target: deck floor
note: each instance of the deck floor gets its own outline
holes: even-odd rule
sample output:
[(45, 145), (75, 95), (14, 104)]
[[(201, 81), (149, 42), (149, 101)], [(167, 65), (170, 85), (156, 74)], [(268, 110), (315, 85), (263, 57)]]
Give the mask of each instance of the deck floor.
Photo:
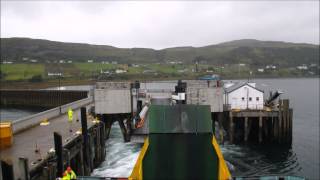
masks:
[[(53, 133), (57, 132), (61, 135), (63, 140), (63, 144), (65, 144), (67, 139), (72, 139), (72, 137), (76, 136), (75, 134), (81, 127), (80, 113), (80, 109), (74, 111), (74, 119), (78, 113), (79, 121), (74, 120), (71, 124), (72, 133), (69, 132), (70, 123), (68, 122), (68, 118), (67, 114), (63, 114), (55, 118), (49, 120), (50, 124), (46, 126), (41, 126), (39, 125), (14, 135), (13, 139), (13, 143), (11, 147), (4, 149), (0, 151), (0, 159), (8, 163), (13, 164), (15, 174), (15, 178), (20, 177), (20, 171), (18, 167), (18, 161), (19, 157), (28, 158), (29, 168), (30, 170), (36, 166), (33, 162), (37, 162), (38, 159), (46, 157), (48, 151), (52, 148), (54, 148), (54, 138)], [(93, 123), (87, 117), (88, 125), (88, 129)], [(40, 150), (40, 153), (35, 153), (36, 147)]]

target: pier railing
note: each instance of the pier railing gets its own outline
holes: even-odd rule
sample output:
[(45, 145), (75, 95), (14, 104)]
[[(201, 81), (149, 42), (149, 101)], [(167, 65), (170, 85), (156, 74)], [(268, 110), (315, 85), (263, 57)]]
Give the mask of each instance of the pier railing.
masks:
[(233, 109), (231, 104), (224, 104), (223, 106), (223, 110), (226, 111), (230, 111), (234, 109), (241, 110), (264, 110), (264, 104), (257, 104), (241, 105), (234, 105), (237, 107), (233, 107)]
[(85, 106), (93, 102), (93, 97), (90, 96), (90, 97), (83, 99), (67, 104), (61, 106), (45, 111), (29, 116), (22, 118), (21, 118), (17, 120), (12, 123), (13, 130), (13, 134), (17, 134), (17, 133), (22, 131), (39, 124), (39, 123), (45, 119), (50, 119), (59, 116), (59, 115), (67, 112), (69, 108), (73, 109), (77, 109), (83, 106)]

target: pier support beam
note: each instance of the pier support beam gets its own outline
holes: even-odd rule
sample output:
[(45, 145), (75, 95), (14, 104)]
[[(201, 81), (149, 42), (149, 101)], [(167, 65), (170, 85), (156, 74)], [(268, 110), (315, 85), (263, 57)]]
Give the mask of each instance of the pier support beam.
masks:
[(244, 140), (246, 144), (248, 141), (249, 132), (248, 121), (248, 117), (245, 117), (245, 119), (244, 124), (245, 122), (244, 129), (245, 127), (244, 132)]
[(28, 163), (28, 159), (26, 158), (20, 157), (19, 160), (19, 167), (21, 172), (21, 176), (22, 176), (24, 180), (30, 180), (29, 169)]
[(288, 100), (283, 100), (283, 130), (284, 142), (287, 142), (287, 136), (288, 134), (287, 131), (288, 133), (287, 129), (288, 115), (288, 102), (289, 104)]
[(87, 124), (86, 109), (87, 108), (83, 107), (81, 109), (81, 124), (82, 128), (83, 146), (83, 156), (84, 164), (83, 162), (84, 168), (84, 174), (86, 175), (90, 175), (90, 170), (89, 153), (89, 146), (88, 135)]
[(104, 134), (106, 134), (105, 131), (105, 124), (103, 124), (105, 123), (101, 124), (101, 134), (100, 141), (102, 150), (101, 159), (104, 160), (106, 155), (105, 140), (106, 135)]
[(223, 113), (218, 113), (218, 119), (219, 129), (219, 133), (221, 144), (224, 144), (224, 140), (223, 127)]
[(283, 136), (283, 132), (282, 127), (283, 127), (282, 123), (283, 125), (282, 120), (283, 122), (282, 115), (282, 110), (283, 112), (282, 104), (282, 100), (279, 100), (279, 109), (278, 124), (279, 124), (278, 129), (278, 142), (281, 143), (282, 141)]
[(232, 111), (230, 111), (229, 116), (229, 122), (230, 120), (229, 125), (229, 136), (230, 144), (233, 144), (234, 140), (234, 127), (233, 116)]
[(1, 160), (0, 163), (1, 161), (1, 166), (0, 164), (1, 168), (2, 176), (1, 176), (3, 180), (12, 180), (16, 179), (14, 177), (13, 166), (11, 162), (10, 163), (9, 165), (7, 162)]
[(262, 143), (263, 138), (262, 140), (263, 131), (261, 130), (263, 130), (262, 127), (263, 125), (262, 116), (259, 116), (259, 143)]
[(110, 134), (111, 128), (113, 121), (113, 117), (114, 119), (113, 115), (111, 115), (103, 114), (103, 117), (105, 121), (104, 120), (105, 124), (105, 139), (108, 139)]
[(2, 167), (2, 162), (0, 162), (0, 180), (3, 180), (3, 176)]
[(77, 153), (76, 162), (78, 163), (76, 163), (78, 167), (78, 172), (79, 170), (78, 174), (84, 176), (84, 166), (83, 162), (84, 164), (83, 157), (83, 147), (81, 144), (80, 149), (80, 150), (78, 154)]
[(118, 119), (118, 122), (120, 126), (122, 134), (123, 134), (123, 137), (125, 142), (129, 142), (129, 140), (127, 130), (122, 119)]
[(293, 125), (292, 127), (293, 122), (292, 124), (293, 116), (293, 110), (291, 109), (289, 109), (289, 142), (291, 145), (292, 141), (292, 131)]
[(62, 177), (63, 169), (64, 169), (63, 166), (63, 152), (62, 141), (62, 137), (59, 133), (55, 132), (54, 133), (54, 139), (55, 151), (57, 158), (57, 172), (56, 177)]
[(273, 133), (273, 141), (277, 141), (278, 137), (278, 133), (279, 123), (277, 121), (278, 119), (274, 117), (272, 117), (272, 121)]

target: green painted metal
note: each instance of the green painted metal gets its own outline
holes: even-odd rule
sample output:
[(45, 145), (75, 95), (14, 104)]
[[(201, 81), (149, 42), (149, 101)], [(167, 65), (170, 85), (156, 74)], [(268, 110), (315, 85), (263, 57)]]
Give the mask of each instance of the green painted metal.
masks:
[(143, 161), (143, 179), (149, 180), (158, 179), (200, 179), (204, 180), (209, 179), (218, 179), (218, 167), (219, 161), (216, 153), (212, 145), (212, 135), (208, 133), (202, 133), (200, 134), (149, 134), (149, 146)]
[(174, 106), (162, 105), (152, 105), (149, 110), (148, 114), (149, 124), (149, 134), (156, 133), (212, 133), (213, 129), (211, 117), (210, 106), (206, 105), (178, 105)]
[(219, 160), (216, 152), (212, 144), (212, 124), (210, 106), (202, 105), (178, 105), (174, 106), (158, 105), (151, 105), (148, 113), (149, 123), (149, 147), (143, 159), (143, 179), (205, 179), (218, 179), (218, 172)]

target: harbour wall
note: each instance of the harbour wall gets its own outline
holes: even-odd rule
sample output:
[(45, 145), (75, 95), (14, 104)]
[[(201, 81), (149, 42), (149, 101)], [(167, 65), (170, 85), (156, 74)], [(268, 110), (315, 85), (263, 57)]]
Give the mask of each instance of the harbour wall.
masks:
[(52, 108), (73, 102), (78, 100), (83, 99), (88, 97), (88, 91), (80, 91), (60, 90), (0, 90), (0, 100), (1, 98), (0, 104), (4, 106), (18, 106), (39, 107)]

